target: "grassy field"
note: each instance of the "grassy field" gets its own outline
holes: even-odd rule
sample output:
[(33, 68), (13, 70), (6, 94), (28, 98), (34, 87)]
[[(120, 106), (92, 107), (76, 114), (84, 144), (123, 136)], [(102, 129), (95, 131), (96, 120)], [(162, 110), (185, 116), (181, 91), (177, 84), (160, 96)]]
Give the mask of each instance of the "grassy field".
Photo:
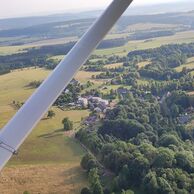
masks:
[(165, 24), (149, 23), (139, 23), (137, 24), (129, 25), (126, 30), (126, 31), (131, 32), (143, 31), (147, 30), (151, 30), (155, 29), (160, 30), (171, 30), (176, 29), (180, 26), (179, 25), (173, 24)]
[(121, 67), (123, 66), (123, 63), (116, 63), (112, 64), (109, 64), (104, 66), (105, 68), (109, 69)]
[(150, 64), (150, 61), (144, 61), (142, 62), (141, 62), (137, 64), (139, 68), (142, 68)]
[(86, 175), (78, 165), (74, 164), (60, 164), (58, 165), (29, 165), (10, 167), (5, 169), (1, 175), (0, 186), (1, 194), (21, 194), (25, 191), (29, 191), (32, 194), (39, 194), (37, 193), (44, 194), (80, 194), (80, 190), (82, 189), (83, 185), (87, 185), (86, 179)]
[[(57, 162), (61, 163), (66, 162), (79, 162), (80, 158), (83, 154), (83, 150), (70, 138), (66, 136), (62, 131), (61, 133), (62, 126), (61, 122), (63, 118), (68, 116), (74, 123), (75, 128), (79, 127), (79, 125), (81, 118), (86, 116), (90, 113), (87, 111), (63, 111), (59, 109), (54, 107), (55, 108), (51, 108), (56, 112), (56, 117), (52, 119), (42, 119), (34, 130), (33, 132), (21, 148), (19, 156), (14, 158), (9, 164), (44, 163), (48, 163)], [(30, 96), (33, 90), (25, 87), (27, 83), (34, 80), (34, 76), (38, 80), (43, 80), (50, 72), (42, 69), (28, 69), (30, 70), (16, 71), (11, 73), (0, 77), (0, 88), (1, 92), (0, 97), (0, 127), (2, 128), (6, 123), (14, 114), (17, 111), (11, 106), (12, 100), (23, 102)]]
[[(183, 32), (179, 32), (172, 36), (161, 37), (152, 39), (149, 41), (142, 40), (138, 41), (130, 41), (125, 45), (121, 47), (117, 47), (108, 49), (102, 49), (94, 51), (94, 54), (101, 55), (111, 55), (115, 54), (120, 55), (126, 55), (130, 51), (143, 49), (154, 48), (161, 46), (161, 45), (179, 43), (177, 44), (194, 42), (194, 31), (185, 31)], [(56, 44), (60, 44), (69, 40), (65, 39), (55, 39), (55, 41), (54, 40), (45, 40), (34, 43), (18, 46), (1, 46), (0, 49), (0, 55), (5, 55), (20, 52), (24, 49), (29, 48), (36, 46), (51, 45), (55, 43), (53, 42), (56, 42)], [(110, 34), (105, 38), (108, 39), (125, 37), (127, 36), (126, 32), (119, 34)], [(149, 25), (147, 26), (141, 26), (148, 29)], [(172, 29), (176, 26), (170, 25)], [(74, 39), (74, 37), (70, 37), (70, 39)], [(139, 29), (139, 26), (135, 27)], [(152, 25), (149, 27), (153, 27)], [(169, 27), (168, 24), (167, 27)], [(129, 31), (128, 34), (129, 36)]]
[(77, 80), (81, 82), (81, 83), (85, 83), (90, 80), (91, 80), (92, 76), (92, 75), (96, 75), (95, 76), (100, 74), (102, 72), (92, 72), (80, 71), (76, 74), (75, 79)]
[(78, 37), (76, 37), (72, 36), (74, 37), (69, 37), (54, 39), (50, 39), (38, 41), (26, 44), (23, 46), (30, 46), (34, 47), (45, 46), (50, 45), (63, 44), (74, 41), (78, 40)]
[(186, 67), (188, 69), (194, 69), (194, 57), (190, 58), (189, 58), (186, 64), (184, 64), (176, 68), (175, 69), (179, 72), (181, 72), (184, 67)]
[[(19, 155), (12, 158), (7, 167), (3, 171), (1, 176), (6, 177), (7, 181), (0, 181), (0, 187), (1, 193), (11, 194), (16, 192), (12, 190), (13, 187), (6, 187), (6, 183), (13, 184), (15, 189), (16, 187), (19, 194), (24, 189), (38, 194), (39, 189), (45, 184), (45, 194), (50, 189), (53, 193), (56, 189), (56, 193), (78, 193), (80, 187), (86, 185), (86, 180), (84, 174), (79, 166), (81, 158), (85, 152), (80, 146), (69, 134), (62, 131), (62, 126), (61, 122), (64, 117), (69, 117), (74, 123), (74, 128), (77, 129), (80, 125), (81, 119), (89, 115), (89, 111), (85, 110), (79, 110), (63, 111), (57, 108), (53, 107), (56, 116), (52, 119), (43, 118), (36, 127), (24, 143), (19, 150)], [(12, 100), (23, 102), (31, 95), (34, 90), (26, 87), (29, 82), (36, 80), (43, 80), (49, 73), (49, 71), (42, 69), (25, 69), (12, 72), (12, 73), (0, 76), (0, 127), (2, 128), (13, 115), (17, 111), (11, 106)], [(91, 73), (78, 72), (77, 77), (80, 81), (84, 81), (88, 79), (93, 75)], [(47, 183), (46, 180), (48, 177), (50, 186), (46, 188)], [(31, 169), (24, 166), (24, 165), (33, 165)], [(55, 185), (60, 185), (59, 188), (53, 189)], [(26, 183), (24, 180), (22, 177), (26, 177)], [(68, 177), (64, 174), (68, 172)], [(49, 179), (49, 175), (54, 176)], [(49, 174), (40, 174), (45, 172)], [(51, 164), (51, 168), (47, 166)], [(79, 184), (75, 184), (77, 180)], [(59, 182), (55, 181), (59, 179)]]
[(180, 32), (172, 36), (163, 37), (155, 38), (149, 41), (142, 40), (140, 41), (129, 41), (125, 46), (108, 49), (97, 50), (96, 49), (95, 54), (102, 55), (111, 55), (115, 54), (123, 56), (123, 55), (127, 55), (129, 51), (146, 49), (150, 48), (154, 48), (159, 47), (162, 45), (178, 43), (177, 44), (185, 43), (189, 43), (194, 42), (194, 31), (186, 31), (184, 32)]

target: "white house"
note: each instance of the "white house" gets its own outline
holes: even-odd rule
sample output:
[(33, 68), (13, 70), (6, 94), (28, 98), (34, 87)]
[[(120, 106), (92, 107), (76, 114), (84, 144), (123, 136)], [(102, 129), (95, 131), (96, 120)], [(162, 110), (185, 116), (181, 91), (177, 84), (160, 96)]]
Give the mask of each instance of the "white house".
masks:
[(83, 98), (81, 97), (79, 98), (77, 103), (86, 108), (88, 107), (88, 99), (87, 98)]

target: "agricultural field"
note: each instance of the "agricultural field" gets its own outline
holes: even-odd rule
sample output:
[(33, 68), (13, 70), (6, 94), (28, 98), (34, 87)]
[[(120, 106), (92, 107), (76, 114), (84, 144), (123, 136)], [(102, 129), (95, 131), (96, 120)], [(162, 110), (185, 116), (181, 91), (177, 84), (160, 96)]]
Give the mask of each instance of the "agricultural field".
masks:
[(176, 44), (186, 43), (190, 43), (194, 41), (194, 31), (186, 31), (184, 32), (179, 32), (172, 36), (162, 37), (151, 39), (146, 41), (144, 40), (130, 41), (125, 45), (121, 47), (119, 47), (108, 49), (104, 49), (95, 51), (95, 54), (100, 55), (111, 55), (115, 54), (123, 56), (125, 56), (127, 55), (129, 51), (138, 50), (140, 50), (152, 48), (156, 48), (162, 46), (162, 45), (171, 44), (178, 43)]
[[(25, 190), (31, 193), (37, 193), (46, 194), (51, 193), (70, 194), (76, 194), (80, 193), (80, 189), (88, 185), (86, 173), (81, 169), (80, 164), (81, 159), (86, 151), (74, 137), (75, 132), (80, 129), (81, 120), (90, 114), (90, 110), (62, 110), (53, 106), (51, 109), (57, 114), (52, 119), (48, 119), (46, 114), (41, 120), (19, 150), (19, 155), (13, 157), (1, 174), (0, 187), (0, 193), (5, 194), (22, 194)], [(2, 65), (18, 66), (9, 61), (9, 55), (25, 52), (32, 48), (41, 48), (47, 45), (41, 56), (46, 60), (39, 66), (44, 68), (31, 67), (14, 70), (11, 69), (11, 73), (0, 76), (0, 128), (2, 128), (18, 110), (15, 106), (13, 102), (23, 103), (36, 90), (26, 86), (33, 81), (43, 81), (50, 73), (47, 62), (53, 63), (59, 61), (64, 58), (63, 52), (53, 54), (52, 46), (60, 46), (67, 43), (77, 41), (85, 29), (90, 23), (84, 21), (84, 26), (77, 28), (78, 32), (74, 32), (73, 28), (73, 24), (78, 26), (82, 23), (65, 24), (63, 23), (58, 26), (54, 23), (49, 28), (48, 34), (52, 37), (36, 36), (0, 37), (0, 56), (8, 56), (8, 62)], [(121, 24), (117, 24), (114, 28), (104, 39), (109, 41), (117, 39), (122, 39), (126, 40), (126, 44), (105, 49), (98, 49), (93, 52), (94, 57), (90, 60), (93, 66), (101, 65), (99, 61), (108, 61), (113, 56), (126, 57), (130, 51), (141, 50), (160, 47), (161, 45), (189, 43), (194, 42), (194, 31), (185, 24), (172, 24), (152, 22), (130, 22), (126, 24), (121, 22)], [(81, 94), (88, 92), (92, 89), (100, 90), (102, 96), (109, 95), (111, 90), (116, 90), (121, 87), (128, 90), (132, 88), (131, 80), (125, 80), (129, 82), (119, 82), (111, 86), (111, 79), (119, 77), (117, 72), (111, 72), (111, 69), (123, 67), (123, 62), (115, 62), (114, 59), (107, 65), (102, 64), (102, 69), (84, 71), (83, 69), (77, 72), (75, 79), (86, 86), (88, 81), (92, 82), (91, 86), (82, 90)], [(139, 40), (130, 39), (130, 36), (140, 32), (161, 31), (172, 31), (174, 35), (164, 36), (147, 39)], [(62, 122), (64, 117), (68, 117), (74, 123), (74, 128), (73, 132), (64, 132)], [(188, 70), (194, 68), (194, 58), (189, 58), (187, 63), (175, 69), (180, 72), (185, 66)], [(150, 78), (143, 77), (135, 79), (138, 85), (144, 86), (149, 85)], [(72, 35), (68, 34), (63, 38), (61, 38), (62, 29), (71, 26), (72, 24)], [(112, 77), (102, 77), (94, 79), (95, 76), (106, 72), (114, 73)], [(144, 61), (137, 64), (140, 70), (150, 63), (149, 58)], [(26, 58), (31, 59), (39, 56), (30, 55), (21, 59), (27, 60), (27, 65), (21, 67), (26, 67), (31, 66)], [(130, 67), (124, 67), (126, 71), (134, 70)], [(46, 54), (48, 47), (51, 48), (50, 54)], [(118, 94), (113, 101), (119, 101)], [(52, 29), (55, 29), (56, 35), (52, 34)], [(15, 46), (21, 41), (21, 45)], [(191, 74), (194, 75), (194, 70)], [(16, 55), (15, 59), (18, 59)]]
[(87, 185), (86, 176), (85, 174), (79, 165), (68, 163), (70, 164), (47, 165), (33, 165), (13, 166), (5, 169), (1, 175), (0, 186), (1, 194), (20, 194), (25, 191), (29, 191), (31, 193), (37, 193), (46, 194), (50, 193), (71, 194), (69, 193), (75, 194), (79, 194), (83, 186)]
[[(188, 31), (178, 32), (174, 35), (170, 36), (161, 37), (145, 40), (131, 40), (123, 46), (105, 49), (99, 49), (95, 51), (94, 50), (94, 54), (104, 56), (117, 55), (126, 56), (129, 51), (146, 49), (159, 47), (162, 45), (171, 44), (178, 43), (176, 44), (186, 43), (190, 43), (194, 41), (194, 31), (190, 30)], [(52, 39), (48, 40), (44, 40), (30, 43), (18, 46), (0, 46), (0, 55), (8, 55), (16, 53), (25, 52), (25, 49), (36, 47), (52, 45), (65, 44), (65, 43), (77, 40), (77, 38), (75, 37), (70, 37), (68, 38)], [(112, 34), (110, 34), (104, 39), (107, 40), (118, 38), (126, 38), (127, 36), (126, 32), (123, 32), (123, 33), (116, 34), (118, 33)], [(148, 28), (149, 24), (147, 27)], [(128, 35), (129, 37), (129, 32)]]
[(130, 32), (143, 31), (156, 29), (159, 30), (171, 30), (176, 29), (182, 26), (175, 24), (163, 24), (157, 23), (159, 24), (155, 23), (137, 23), (139, 24), (135, 24), (129, 25), (126, 29), (126, 31)]

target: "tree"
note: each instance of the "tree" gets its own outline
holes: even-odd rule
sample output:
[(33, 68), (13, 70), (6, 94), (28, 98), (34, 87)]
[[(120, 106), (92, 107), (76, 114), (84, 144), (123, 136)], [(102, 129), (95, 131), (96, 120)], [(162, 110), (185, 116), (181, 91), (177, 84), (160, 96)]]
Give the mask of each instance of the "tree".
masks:
[(101, 183), (98, 181), (94, 184), (93, 189), (93, 194), (103, 194), (103, 189)]
[(176, 161), (176, 165), (180, 168), (190, 173), (193, 173), (194, 171), (194, 166), (192, 160), (193, 162), (193, 158), (189, 153), (185, 152), (178, 152), (180, 153), (176, 153), (175, 157)]
[(63, 119), (62, 123), (64, 127), (65, 132), (66, 131), (69, 131), (73, 129), (73, 122), (68, 119), (70, 118), (67, 117)]
[(84, 188), (81, 190), (81, 194), (93, 194), (91, 192), (88, 188)]
[(103, 194), (103, 190), (102, 186), (100, 182), (97, 168), (94, 168), (90, 170), (89, 175), (90, 186), (93, 192), (93, 194)]
[(133, 194), (135, 193), (131, 190), (128, 190), (124, 191), (124, 189), (121, 194)]
[(178, 146), (179, 144), (179, 142), (176, 136), (170, 134), (166, 134), (162, 136), (159, 141), (159, 145), (166, 147), (170, 146), (168, 145), (173, 145)]
[(27, 191), (24, 191), (23, 194), (31, 194)]
[(154, 194), (158, 194), (158, 188), (159, 190), (157, 179), (156, 173), (155, 172), (151, 172), (151, 170), (146, 176), (144, 179), (143, 186), (145, 189), (146, 193), (150, 194), (150, 193)]
[(162, 194), (174, 194), (174, 193), (169, 183), (168, 182), (168, 181), (161, 177), (159, 177), (157, 178), (159, 187), (159, 192), (157, 193)]
[(153, 165), (155, 166), (153, 167), (164, 168), (171, 168), (173, 164), (174, 156), (173, 150), (172, 152), (170, 149), (166, 148), (159, 148), (158, 151), (158, 153), (155, 160)]
[(56, 114), (55, 113), (53, 110), (49, 110), (47, 116), (47, 118), (53, 119), (51, 118), (55, 117)]
[(84, 156), (81, 161), (81, 165), (83, 169), (87, 170), (88, 172), (92, 169), (97, 167), (97, 164), (95, 159), (91, 154), (88, 154), (84, 155)]

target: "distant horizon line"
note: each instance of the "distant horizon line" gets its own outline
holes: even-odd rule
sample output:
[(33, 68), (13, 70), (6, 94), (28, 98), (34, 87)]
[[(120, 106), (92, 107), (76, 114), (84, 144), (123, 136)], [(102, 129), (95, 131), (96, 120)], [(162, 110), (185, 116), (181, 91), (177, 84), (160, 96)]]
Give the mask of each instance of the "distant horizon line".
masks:
[[(19, 19), (35, 17), (46, 17), (54, 15), (67, 14), (75, 14), (87, 12), (98, 11), (102, 11), (106, 8), (104, 7), (98, 7), (94, 9), (95, 8), (88, 8), (90, 7), (83, 9), (78, 9), (60, 10), (51, 11), (41, 12), (36, 12), (27, 14), (23, 14), (19, 15), (7, 16), (0, 17), (0, 20)], [(172, 2), (168, 3), (166, 2), (164, 3), (156, 3), (144, 5), (134, 5), (130, 6), (133, 8), (138, 8), (156, 6), (172, 4), (177, 4)], [(179, 0), (178, 4), (179, 3), (183, 3), (183, 0)], [(155, 14), (157, 13), (150, 13), (150, 15)], [(187, 11), (192, 11), (193, 9), (189, 10)], [(188, 0), (187, 0), (187, 2), (191, 2)], [(135, 15), (139, 15), (141, 14), (137, 14)], [(143, 15), (142, 13), (141, 15)]]

